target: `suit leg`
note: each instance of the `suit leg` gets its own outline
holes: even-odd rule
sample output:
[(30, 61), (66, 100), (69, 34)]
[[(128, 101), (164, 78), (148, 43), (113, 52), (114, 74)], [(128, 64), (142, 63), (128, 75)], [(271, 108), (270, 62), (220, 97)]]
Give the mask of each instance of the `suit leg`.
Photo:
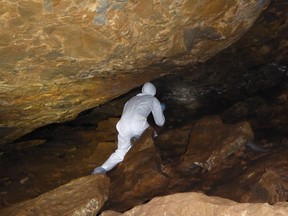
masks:
[(115, 151), (104, 163), (101, 167), (108, 171), (110, 170), (119, 163), (122, 162), (125, 156), (131, 147), (130, 137), (124, 137), (119, 134), (118, 135), (118, 147)]

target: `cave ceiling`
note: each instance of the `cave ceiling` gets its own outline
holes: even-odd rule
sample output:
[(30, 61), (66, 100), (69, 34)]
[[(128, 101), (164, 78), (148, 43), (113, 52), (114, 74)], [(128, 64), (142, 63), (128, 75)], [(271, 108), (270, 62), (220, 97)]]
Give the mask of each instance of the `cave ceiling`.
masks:
[[(37, 128), (51, 123), (67, 121), (76, 117), (80, 112), (95, 107), (123, 94), (147, 81), (156, 79), (171, 74), (180, 73), (183, 68), (206, 61), (239, 40), (249, 29), (264, 10), (267, 15), (258, 23), (267, 23), (261, 26), (252, 33), (251, 38), (258, 37), (257, 41), (246, 36), (244, 41), (245, 47), (249, 47), (247, 53), (257, 50), (258, 44), (262, 45), (262, 50), (266, 57), (272, 53), (273, 46), (269, 47), (263, 45), (278, 37), (278, 33), (287, 27), (287, 13), (282, 9), (288, 4), (284, 1), (271, 1), (278, 6), (268, 10), (270, 1), (266, 0), (207, 0), (197, 1), (181, 0), (177, 1), (139, 0), (86, 0), (82, 1), (76, 0), (24, 0), (0, 0), (0, 105), (1, 109), (0, 120), (0, 130), (1, 144), (8, 143)], [(283, 39), (277, 43), (278, 47), (287, 47), (287, 40)], [(278, 49), (273, 53), (285, 52), (284, 49)], [(257, 55), (258, 61), (263, 61), (263, 56)]]

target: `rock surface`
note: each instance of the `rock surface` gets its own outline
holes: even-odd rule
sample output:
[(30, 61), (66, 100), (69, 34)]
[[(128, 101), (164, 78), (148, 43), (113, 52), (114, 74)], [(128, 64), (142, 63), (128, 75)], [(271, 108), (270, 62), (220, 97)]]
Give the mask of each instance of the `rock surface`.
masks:
[(83, 177), (72, 181), (67, 184), (41, 195), (37, 198), (20, 203), (14, 205), (6, 209), (0, 210), (0, 215), (8, 215), (12, 216), (15, 215), (19, 216), (23, 215), (47, 215), (51, 216), (58, 215), (96, 215), (99, 210), (108, 198), (109, 186), (109, 178), (103, 175), (91, 175), (89, 176)]
[(160, 2), (156, 0), (123, 1), (97, 0), (74, 1), (62, 0), (53, 1), (49, 0), (42, 1), (38, 0), (15, 1), (1, 0), (0, 5), (0, 53), (1, 57), (0, 68), (0, 104), (1, 108), (0, 123), (1, 143), (7, 143), (35, 129), (53, 122), (61, 122), (74, 118), (78, 113), (108, 101), (148, 81), (169, 73), (188, 63), (203, 62), (239, 39), (251, 26), (267, 4), (268, 0), (261, 1), (255, 0), (242, 0), (232, 1), (227, 4), (227, 0), (205, 0), (192, 3), (188, 0)]
[(229, 216), (233, 215), (238, 216), (246, 215), (261, 216), (286, 216), (288, 211), (288, 203), (286, 202), (278, 203), (274, 205), (270, 205), (266, 203), (259, 203), (255, 204), (245, 203), (237, 203), (233, 201), (227, 199), (216, 197), (210, 197), (200, 193), (195, 193), (191, 192), (189, 193), (182, 193), (170, 195), (162, 197), (158, 197), (153, 199), (149, 202), (145, 204), (135, 207), (130, 210), (125, 212), (122, 214), (115, 212), (111, 211), (103, 212), (100, 216), (136, 216), (165, 215), (170, 216), (174, 215), (185, 216), (213, 216), (218, 215), (225, 216)]
[(223, 124), (221, 118), (218, 116), (214, 116), (210, 117), (205, 117), (196, 122), (190, 134), (189, 141), (186, 152), (184, 154), (181, 159), (180, 166), (180, 170), (187, 171), (196, 165), (199, 166), (205, 170), (210, 170), (219, 165), (226, 159), (231, 155), (238, 151), (246, 145), (249, 141), (253, 140), (254, 136), (251, 126), (248, 122), (240, 122), (234, 125), (228, 124)]

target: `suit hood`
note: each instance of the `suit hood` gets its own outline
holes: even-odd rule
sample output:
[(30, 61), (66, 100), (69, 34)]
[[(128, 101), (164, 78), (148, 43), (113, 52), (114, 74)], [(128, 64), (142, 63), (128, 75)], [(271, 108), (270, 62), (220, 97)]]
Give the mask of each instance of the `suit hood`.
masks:
[(142, 93), (151, 94), (149, 95), (155, 96), (156, 92), (156, 88), (152, 83), (148, 82), (144, 84), (142, 88)]

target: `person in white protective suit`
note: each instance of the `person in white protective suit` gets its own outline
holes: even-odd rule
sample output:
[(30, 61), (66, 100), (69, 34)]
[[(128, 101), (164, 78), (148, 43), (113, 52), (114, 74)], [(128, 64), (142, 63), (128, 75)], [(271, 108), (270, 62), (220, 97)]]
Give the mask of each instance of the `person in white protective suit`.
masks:
[(158, 99), (154, 97), (156, 93), (156, 88), (152, 83), (148, 82), (142, 86), (142, 92), (133, 97), (125, 104), (122, 115), (116, 126), (118, 133), (118, 147), (116, 151), (112, 154), (102, 166), (95, 168), (92, 174), (105, 173), (110, 170), (124, 159), (124, 157), (131, 147), (131, 138), (139, 138), (144, 131), (149, 127), (147, 120), (147, 118), (151, 112), (152, 112), (155, 123), (159, 126), (163, 126), (165, 122), (165, 118), (163, 114), (164, 108), (165, 110), (165, 105), (160, 103)]

